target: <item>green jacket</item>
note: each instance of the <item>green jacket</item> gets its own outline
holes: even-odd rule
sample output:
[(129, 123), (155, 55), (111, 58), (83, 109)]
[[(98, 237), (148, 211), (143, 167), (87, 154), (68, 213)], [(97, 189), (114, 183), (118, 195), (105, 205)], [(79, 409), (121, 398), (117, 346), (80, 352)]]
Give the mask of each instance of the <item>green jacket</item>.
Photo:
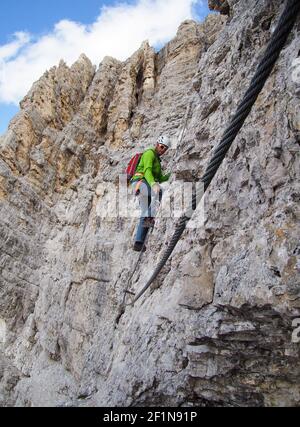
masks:
[[(144, 178), (148, 182), (151, 187), (157, 182), (160, 183), (168, 181), (170, 177), (171, 173), (164, 175), (162, 173), (161, 165), (161, 161), (154, 148), (150, 148), (144, 152), (140, 160), (136, 170), (136, 174), (138, 173), (142, 173)], [(134, 175), (132, 179), (141, 179), (142, 176)]]

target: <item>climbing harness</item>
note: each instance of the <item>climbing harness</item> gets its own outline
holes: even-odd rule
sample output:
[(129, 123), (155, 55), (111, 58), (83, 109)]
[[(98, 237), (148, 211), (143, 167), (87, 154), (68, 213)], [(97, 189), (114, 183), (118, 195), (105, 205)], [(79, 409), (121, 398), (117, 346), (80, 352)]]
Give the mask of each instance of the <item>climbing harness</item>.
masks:
[(144, 174), (139, 172), (136, 172), (135, 175), (136, 176), (143, 178), (144, 176)]
[[(295, 23), (298, 14), (300, 10), (300, 0), (287, 0), (285, 8), (281, 16), (263, 57), (250, 84), (249, 88), (245, 94), (236, 112), (224, 134), (221, 141), (215, 150), (212, 158), (201, 180), (204, 185), (204, 194), (219, 168), (232, 144), (243, 125), (271, 73), (278, 58)], [(180, 219), (169, 244), (159, 263), (150, 278), (140, 292), (135, 296), (133, 300), (129, 305), (133, 305), (145, 292), (157, 277), (168, 260), (185, 229), (188, 222), (204, 195), (198, 191), (192, 196), (192, 202), (187, 211)]]
[(136, 186), (135, 189), (135, 196), (138, 196), (140, 193), (140, 188), (143, 181), (142, 179), (138, 181)]

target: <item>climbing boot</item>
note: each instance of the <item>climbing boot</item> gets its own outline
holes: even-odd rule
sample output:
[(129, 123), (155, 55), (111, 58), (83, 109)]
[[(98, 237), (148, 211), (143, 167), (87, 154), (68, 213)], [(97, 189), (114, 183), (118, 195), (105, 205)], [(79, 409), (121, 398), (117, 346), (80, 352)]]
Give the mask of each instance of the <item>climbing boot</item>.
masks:
[(135, 242), (133, 248), (134, 251), (139, 252), (143, 251), (144, 253), (146, 250), (146, 246), (143, 247), (143, 242)]
[(155, 223), (155, 219), (152, 217), (147, 217), (144, 219), (143, 226), (145, 228), (150, 228), (154, 227)]

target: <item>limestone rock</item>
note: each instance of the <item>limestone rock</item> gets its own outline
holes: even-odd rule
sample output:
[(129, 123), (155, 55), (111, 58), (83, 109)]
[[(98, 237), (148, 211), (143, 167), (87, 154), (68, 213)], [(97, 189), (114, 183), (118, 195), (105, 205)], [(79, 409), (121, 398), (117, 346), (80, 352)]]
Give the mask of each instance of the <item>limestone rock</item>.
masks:
[[(194, 226), (186, 229), (172, 256), (151, 288), (134, 306), (122, 310), (121, 303), (136, 256), (131, 249), (138, 218), (117, 215), (119, 178), (131, 156), (152, 145), (160, 134), (169, 134), (175, 147), (162, 158), (163, 169), (173, 171), (171, 181), (165, 187), (165, 199), (183, 206), (172, 198), (181, 185), (176, 178), (190, 182), (201, 178), (211, 155), (247, 86), (282, 10), (283, 2), (229, 0), (208, 2), (215, 11), (230, 7), (230, 17), (213, 14), (200, 24), (193, 21), (183, 21), (175, 38), (157, 53), (147, 42), (124, 63), (107, 56), (96, 70), (84, 55), (70, 68), (62, 62), (44, 74), (21, 103), (21, 109), (0, 141), (0, 406), (297, 406), (300, 401), (300, 345), (293, 341), (293, 320), (300, 317), (299, 254), (299, 82), (295, 77), (299, 52), (299, 18), (273, 72), (205, 196), (203, 211), (194, 213)], [(132, 280), (130, 289), (135, 292), (142, 288), (156, 266), (172, 234), (177, 218), (160, 215), (148, 242), (148, 249)], [(190, 104), (187, 129), (181, 140), (183, 121)], [(128, 210), (134, 213), (134, 197), (128, 193)]]
[(219, 11), (221, 14), (228, 15), (230, 10), (229, 5), (227, 0), (209, 0), (208, 3), (208, 8), (209, 6), (210, 10)]

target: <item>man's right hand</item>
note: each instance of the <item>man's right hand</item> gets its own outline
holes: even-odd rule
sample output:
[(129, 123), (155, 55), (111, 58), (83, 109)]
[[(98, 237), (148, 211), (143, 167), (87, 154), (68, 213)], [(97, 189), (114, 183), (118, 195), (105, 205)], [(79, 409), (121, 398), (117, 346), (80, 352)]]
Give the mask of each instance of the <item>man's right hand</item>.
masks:
[(155, 183), (152, 187), (152, 191), (156, 193), (157, 194), (159, 194), (161, 190), (161, 188), (159, 184), (157, 183)]

